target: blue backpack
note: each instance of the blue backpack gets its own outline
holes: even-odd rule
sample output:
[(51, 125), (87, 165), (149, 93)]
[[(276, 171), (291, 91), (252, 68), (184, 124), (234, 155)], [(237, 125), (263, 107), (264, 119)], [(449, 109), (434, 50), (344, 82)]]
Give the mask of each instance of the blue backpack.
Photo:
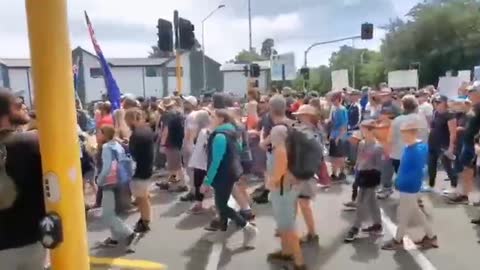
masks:
[(132, 179), (133, 175), (133, 162), (130, 156), (125, 153), (118, 153), (117, 151), (113, 150), (112, 149), (112, 153), (114, 158), (117, 162), (117, 172), (118, 182), (119, 184), (123, 184), (127, 183)]

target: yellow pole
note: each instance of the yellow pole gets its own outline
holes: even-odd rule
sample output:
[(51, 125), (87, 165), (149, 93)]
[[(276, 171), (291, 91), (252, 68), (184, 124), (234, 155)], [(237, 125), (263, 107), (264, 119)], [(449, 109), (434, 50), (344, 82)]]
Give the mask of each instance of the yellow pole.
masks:
[(176, 72), (177, 90), (179, 94), (182, 94), (182, 86), (183, 88), (182, 79), (183, 75), (182, 72), (181, 55), (182, 54), (178, 51), (180, 50), (176, 50)]
[(26, 0), (27, 19), (30, 45), (36, 110), (38, 118), (40, 145), (44, 178), (44, 186), (49, 185), (49, 191), (45, 190), (47, 212), (55, 212), (61, 217), (63, 228), (63, 242), (51, 252), (52, 270), (64, 270), (68, 269), (83, 270), (89, 270), (88, 251), (82, 182), (79, 159), (80, 153), (77, 135), (76, 119), (74, 105), (74, 94), (72, 78), (72, 65), (67, 17), (67, 9), (66, 0), (50, 0), (46, 1)]

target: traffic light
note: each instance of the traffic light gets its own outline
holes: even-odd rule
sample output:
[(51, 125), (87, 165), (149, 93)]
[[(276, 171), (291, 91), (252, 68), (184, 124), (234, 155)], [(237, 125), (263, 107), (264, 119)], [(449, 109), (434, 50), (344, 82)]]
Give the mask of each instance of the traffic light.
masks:
[(310, 71), (308, 67), (304, 67), (300, 69), (300, 73), (303, 77), (305, 81), (308, 81), (309, 79), (309, 75)]
[(364, 40), (369, 40), (373, 38), (373, 34), (374, 30), (373, 24), (369, 23), (365, 23), (361, 25), (361, 39)]
[(246, 64), (243, 68), (245, 78), (246, 77), (250, 76), (249, 75), (249, 66), (247, 65)]
[(256, 78), (260, 77), (260, 66), (257, 64), (250, 64), (250, 77)]
[(180, 17), (178, 17), (178, 12), (176, 17), (174, 14), (175, 31), (176, 30), (177, 31), (175, 37), (176, 35), (176, 41), (175, 45), (177, 49), (190, 50), (194, 47), (196, 42), (195, 37), (194, 30), (195, 30), (194, 26), (190, 21)]
[(173, 50), (173, 32), (172, 23), (169, 21), (163, 19), (159, 19), (158, 22), (157, 26), (158, 32), (158, 47), (160, 51), (167, 52), (172, 52)]

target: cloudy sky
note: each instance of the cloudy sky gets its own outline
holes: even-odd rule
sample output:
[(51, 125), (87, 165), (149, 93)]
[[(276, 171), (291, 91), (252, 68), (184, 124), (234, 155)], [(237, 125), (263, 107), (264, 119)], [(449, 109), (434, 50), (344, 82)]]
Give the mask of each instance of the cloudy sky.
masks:
[[(248, 0), (73, 0), (68, 0), (69, 23), (72, 47), (81, 46), (93, 52), (84, 21), (83, 10), (87, 11), (94, 25), (99, 43), (107, 57), (146, 57), (152, 44), (157, 43), (156, 22), (158, 18), (169, 19), (173, 17), (173, 10), (177, 9), (182, 17), (189, 19), (196, 25), (196, 37), (201, 40), (201, 20), (220, 4), (226, 4), (225, 8), (220, 10), (205, 22), (205, 35), (206, 53), (221, 63), (233, 58), (238, 51), (248, 48)], [(390, 18), (404, 15), (418, 0), (252, 0), (253, 46), (260, 50), (262, 40), (270, 37), (275, 39), (276, 49), (280, 52), (295, 52), (297, 67), (303, 63), (303, 51), (313, 42), (335, 39), (360, 34), (360, 24), (367, 21), (379, 25), (386, 24)], [(29, 53), (24, 1), (0, 0), (0, 58), (15, 57), (28, 57)], [(313, 65), (326, 64), (332, 51), (336, 50), (342, 43), (318, 47), (309, 54), (309, 63)], [(356, 41), (355, 47), (378, 49), (384, 33), (380, 29), (376, 29), (375, 38), (371, 41)]]

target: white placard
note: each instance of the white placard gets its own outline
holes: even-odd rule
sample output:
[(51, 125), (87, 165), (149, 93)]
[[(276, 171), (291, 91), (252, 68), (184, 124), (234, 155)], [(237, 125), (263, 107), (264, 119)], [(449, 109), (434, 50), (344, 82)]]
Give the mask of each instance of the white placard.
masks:
[(392, 88), (404, 88), (411, 87), (418, 88), (418, 71), (416, 70), (396, 70), (398, 71), (393, 71), (388, 73), (388, 86)]
[(331, 72), (332, 86), (332, 90), (342, 90), (343, 88), (347, 88), (349, 87), (349, 83), (348, 70), (346, 69), (342, 69), (344, 70), (336, 70)]
[(440, 77), (439, 80), (438, 86), (438, 90), (440, 94), (446, 96), (450, 99), (454, 99), (458, 97), (458, 90), (461, 85), (463, 81), (462, 78), (458, 77)]
[[(292, 80), (296, 79), (297, 75), (295, 64), (295, 56), (293, 52), (289, 53), (281, 54), (272, 56), (271, 63), (271, 80), (276, 81), (282, 81), (283, 79), (288, 80)], [(284, 72), (285, 78), (283, 78), (283, 68)]]
[(457, 77), (461, 78), (463, 82), (470, 82), (471, 80), (471, 71), (469, 70), (460, 70), (458, 71), (458, 75)]

